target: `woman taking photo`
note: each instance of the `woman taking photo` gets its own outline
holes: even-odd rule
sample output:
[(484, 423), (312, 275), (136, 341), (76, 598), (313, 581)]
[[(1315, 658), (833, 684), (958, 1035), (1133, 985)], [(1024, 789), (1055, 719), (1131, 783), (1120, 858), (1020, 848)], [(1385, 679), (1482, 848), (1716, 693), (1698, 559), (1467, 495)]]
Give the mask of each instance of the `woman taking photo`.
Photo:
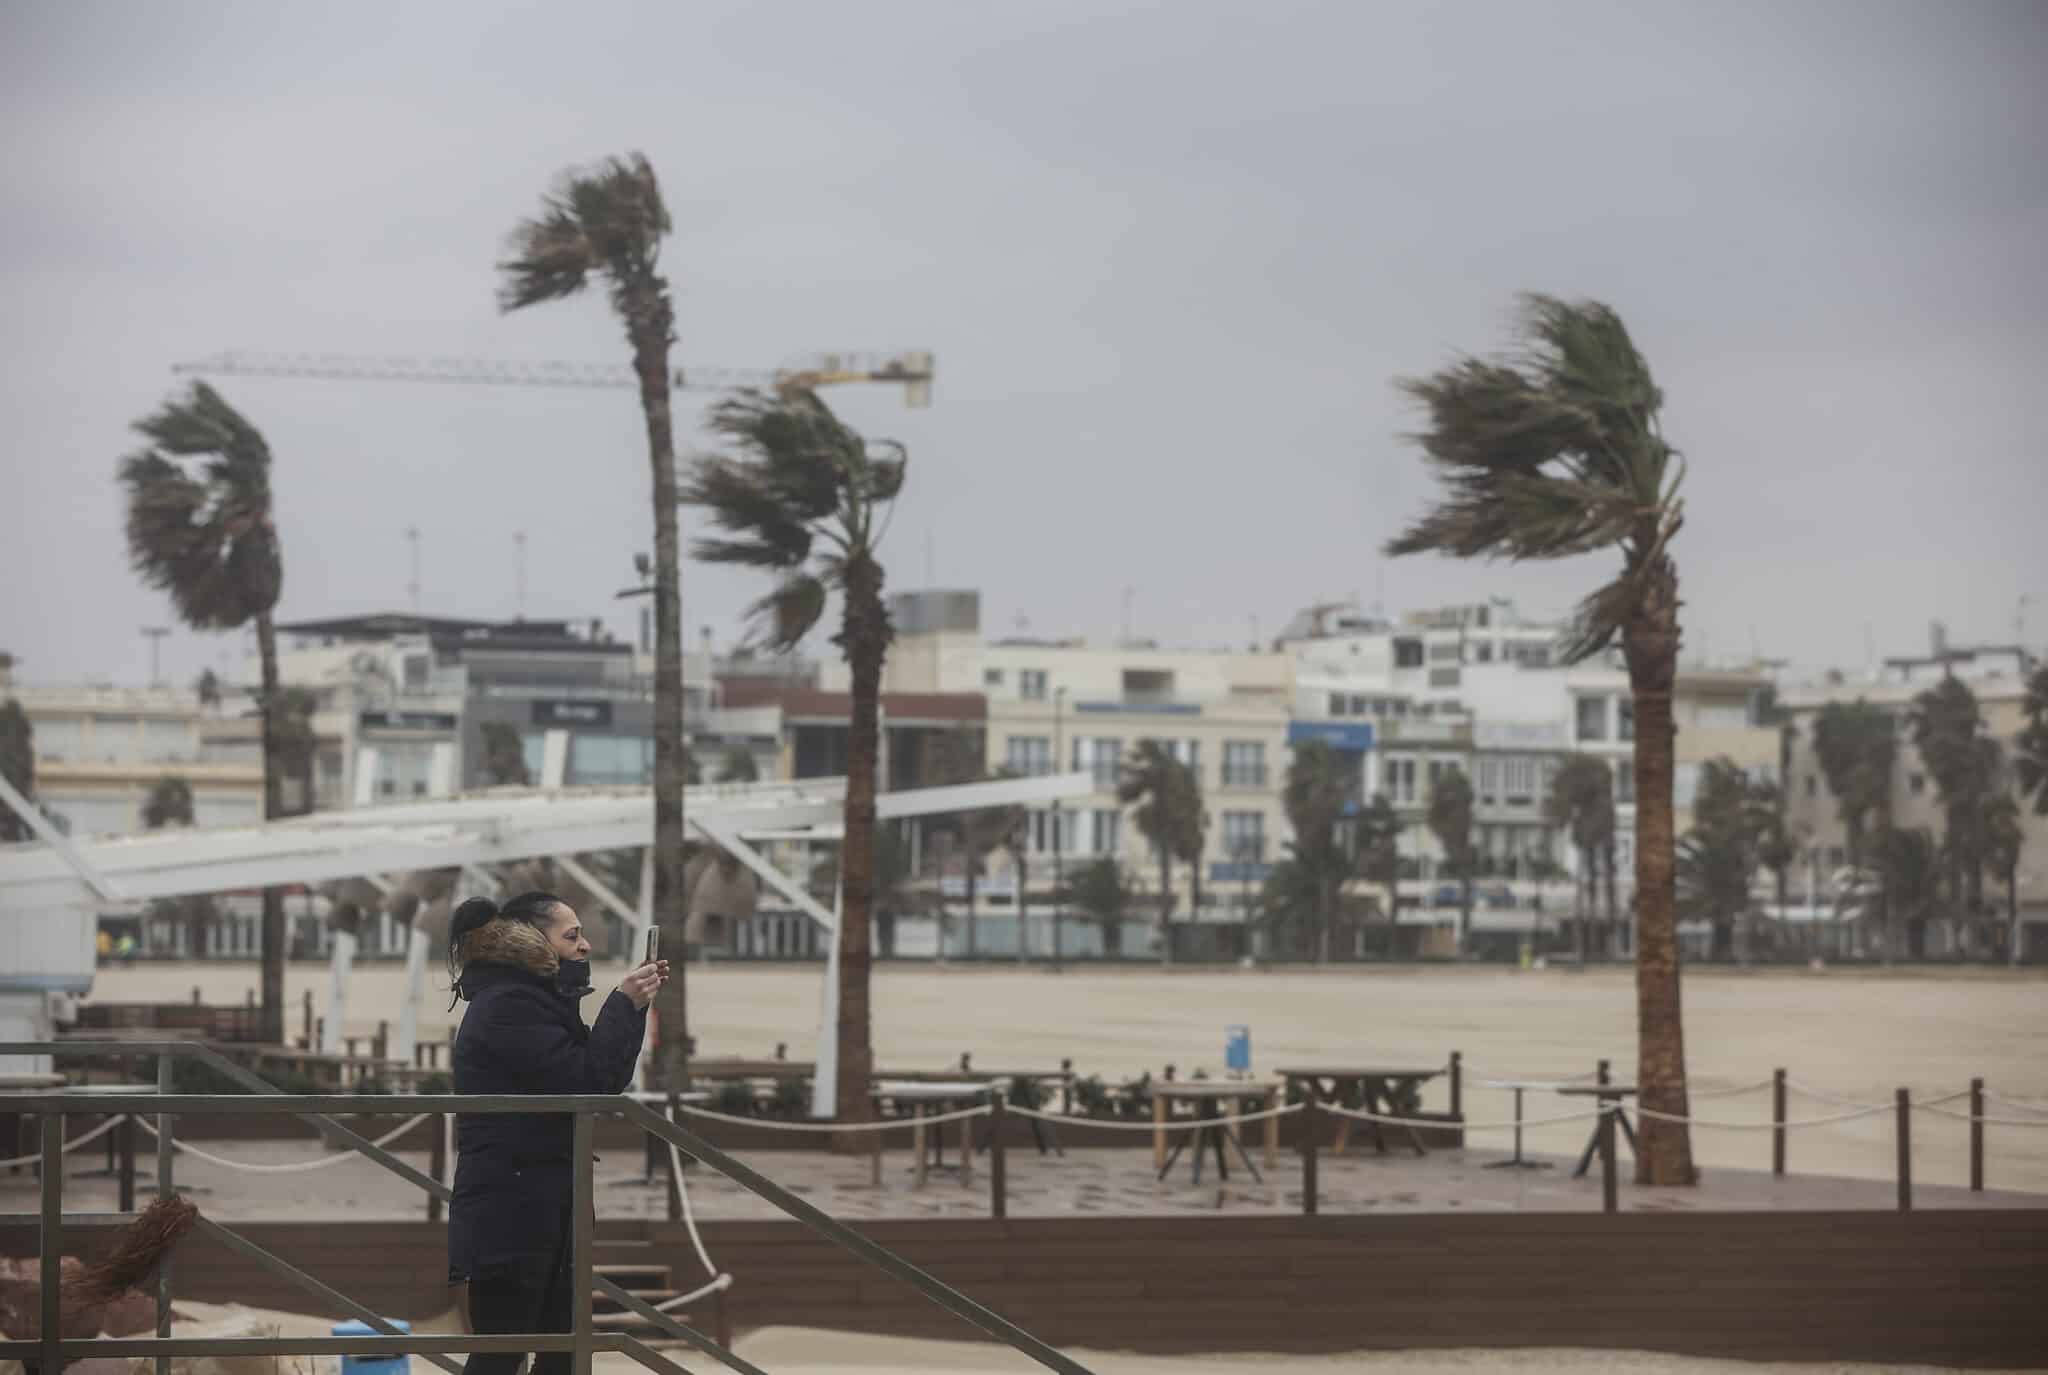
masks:
[[(448, 957), (457, 997), (470, 1002), (453, 1044), (454, 1091), (481, 1094), (613, 1094), (629, 1088), (654, 994), (667, 978), (667, 961), (642, 963), (606, 998), (593, 1025), (586, 1028), (577, 1005), (590, 990), (589, 944), (575, 910), (552, 894), (529, 891), (500, 906), (485, 898), (470, 898), (452, 914)], [(475, 1334), (572, 1331), (573, 1115), (555, 1114), (458, 1114), (456, 1171), (449, 1213), (450, 1278), (468, 1325)], [(474, 1353), (465, 1362), (466, 1375), (513, 1375), (523, 1358), (518, 1353)], [(539, 1354), (534, 1375), (558, 1375), (572, 1366), (568, 1352)]]

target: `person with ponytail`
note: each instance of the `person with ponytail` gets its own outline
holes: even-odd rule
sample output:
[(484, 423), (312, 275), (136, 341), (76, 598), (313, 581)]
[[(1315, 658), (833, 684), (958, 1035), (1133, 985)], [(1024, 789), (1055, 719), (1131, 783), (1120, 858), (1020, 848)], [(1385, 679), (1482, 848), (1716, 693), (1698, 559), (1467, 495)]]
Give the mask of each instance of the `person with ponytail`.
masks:
[[(577, 1006), (590, 991), (590, 946), (575, 910), (552, 894), (529, 891), (500, 906), (482, 897), (463, 902), (451, 918), (448, 955), (456, 996), (469, 1002), (454, 1042), (452, 1062), (456, 1093), (613, 1094), (629, 1088), (655, 993), (668, 976), (666, 961), (642, 963), (630, 971), (587, 1028)], [(573, 1117), (559, 1114), (458, 1114), (456, 1174), (449, 1211), (449, 1279), (468, 1326), (476, 1333), (569, 1332), (572, 1320)], [(523, 1359), (519, 1353), (473, 1353), (465, 1361), (465, 1375), (514, 1375)], [(563, 1375), (572, 1365), (568, 1352), (537, 1354), (533, 1375)]]

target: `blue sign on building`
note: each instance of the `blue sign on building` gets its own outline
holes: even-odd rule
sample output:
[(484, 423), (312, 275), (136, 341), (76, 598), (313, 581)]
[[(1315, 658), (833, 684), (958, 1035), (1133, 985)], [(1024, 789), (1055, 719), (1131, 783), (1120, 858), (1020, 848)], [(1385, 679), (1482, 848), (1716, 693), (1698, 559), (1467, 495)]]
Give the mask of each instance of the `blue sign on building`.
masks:
[(1209, 867), (1210, 881), (1219, 883), (1230, 882), (1253, 882), (1262, 883), (1270, 876), (1271, 865), (1261, 862), (1212, 862)]
[(1335, 751), (1369, 752), (1374, 749), (1375, 739), (1374, 728), (1371, 722), (1311, 722), (1298, 721), (1290, 723), (1288, 730), (1288, 742), (1290, 746), (1313, 741), (1322, 741)]
[(1202, 714), (1201, 704), (1189, 702), (1141, 702), (1084, 700), (1072, 703), (1076, 713), (1091, 714), (1165, 715), (1178, 716), (1198, 716)]

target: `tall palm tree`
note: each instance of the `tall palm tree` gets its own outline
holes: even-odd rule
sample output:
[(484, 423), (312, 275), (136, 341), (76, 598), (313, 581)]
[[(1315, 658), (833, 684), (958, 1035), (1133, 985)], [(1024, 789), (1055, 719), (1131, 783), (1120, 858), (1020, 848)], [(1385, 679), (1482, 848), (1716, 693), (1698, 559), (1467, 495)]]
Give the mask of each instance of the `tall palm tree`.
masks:
[[(1852, 703), (1829, 702), (1816, 716), (1813, 734), (1814, 753), (1845, 829), (1848, 864), (1861, 888), (1866, 874), (1874, 874), (1881, 869), (1866, 838), (1873, 833), (1881, 840), (1891, 829), (1893, 775), (1897, 753), (1897, 731), (1888, 712), (1860, 698)], [(1877, 927), (1884, 963), (1890, 964), (1895, 957), (1885, 884), (1875, 883)]]
[(2020, 961), (2020, 925), (2017, 898), (2018, 864), (2024, 844), (2024, 832), (2019, 801), (2010, 795), (2001, 794), (1986, 800), (1983, 828), (1986, 839), (1985, 862), (2007, 885), (2008, 960), (2015, 967)]
[(1967, 684), (1948, 673), (1938, 683), (1917, 695), (1908, 716), (1913, 742), (1936, 787), (1944, 812), (1944, 856), (1948, 865), (1952, 908), (1973, 917), (1981, 908), (1985, 842), (1982, 828), (1987, 800), (1994, 795), (2000, 768), (1999, 746), (1987, 735), (1978, 699)]
[[(133, 566), (147, 584), (168, 593), (179, 618), (194, 629), (221, 630), (255, 623), (262, 680), (258, 699), (264, 766), (264, 816), (269, 820), (282, 816), (283, 760), (278, 732), (283, 706), (272, 614), (283, 587), (281, 550), (273, 518), (270, 451), (261, 433), (208, 384), (196, 381), (188, 392), (133, 425), (148, 444), (120, 462), (119, 478), (127, 493), (126, 537)], [(284, 965), (287, 952), (283, 891), (273, 886), (263, 891), (260, 929), (262, 1018), (265, 1039), (281, 1044), (284, 1036)]]
[(1751, 910), (1750, 886), (1756, 866), (1756, 831), (1749, 782), (1740, 767), (1724, 756), (1707, 761), (1703, 768), (1694, 807), (1694, 826), (1681, 841), (1677, 858), (1677, 890), (1680, 913), (1687, 919), (1706, 921), (1713, 927), (1711, 958), (1723, 961), (1734, 956), (1737, 923)]
[[(1800, 837), (1787, 820), (1784, 789), (1775, 782), (1766, 781), (1751, 784), (1749, 799), (1750, 825), (1755, 844), (1755, 857), (1759, 865), (1773, 874), (1776, 909), (1782, 924), (1788, 900), (1789, 872), (1802, 848)], [(1752, 932), (1751, 947), (1753, 952), (1756, 943)]]
[(1298, 871), (1310, 903), (1317, 943), (1317, 963), (1328, 963), (1331, 937), (1343, 885), (1354, 867), (1337, 831), (1347, 798), (1347, 785), (1338, 771), (1334, 752), (1325, 741), (1309, 740), (1295, 745), (1282, 789), (1282, 804), (1294, 837), (1289, 846), (1291, 873)]
[(1399, 817), (1387, 795), (1383, 791), (1375, 795), (1356, 820), (1358, 871), (1368, 882), (1380, 885), (1385, 895), (1385, 915), (1390, 932), (1398, 921), (1399, 903), (1399, 838), (1402, 828)]
[[(35, 759), (32, 724), (18, 701), (11, 697), (0, 705), (0, 772), (24, 799), (33, 801), (35, 793)], [(0, 844), (31, 840), (34, 831), (8, 807), (0, 806)]]
[(481, 769), (486, 782), (495, 786), (531, 786), (531, 773), (527, 765), (520, 733), (516, 727), (506, 722), (485, 722), (482, 728), (481, 750), (482, 754)]
[(144, 801), (142, 817), (145, 828), (153, 830), (169, 826), (189, 827), (193, 825), (195, 816), (193, 792), (189, 781), (180, 776), (165, 776), (154, 783)]
[(1174, 898), (1171, 883), (1173, 861), (1183, 848), (1182, 839), (1189, 826), (1185, 815), (1191, 796), (1199, 806), (1198, 794), (1187, 777), (1188, 770), (1161, 741), (1148, 739), (1139, 741), (1121, 764), (1116, 792), (1121, 805), (1133, 807), (1133, 824), (1157, 855), (1160, 874), (1159, 926), (1162, 964), (1172, 963), (1172, 917)]
[(1611, 846), (1616, 828), (1613, 773), (1605, 762), (1588, 754), (1571, 754), (1561, 761), (1552, 779), (1545, 803), (1546, 820), (1567, 834), (1577, 856), (1578, 947), (1582, 962), (1587, 958), (1587, 930), (1591, 921), (1597, 883), (1597, 862), (1604, 849)]
[(1468, 950), (1473, 899), (1473, 882), (1477, 853), (1473, 838), (1474, 796), (1470, 782), (1462, 770), (1452, 765), (1430, 784), (1426, 821), (1444, 853), (1447, 871), (1459, 880), (1460, 888), (1457, 952), (1462, 958)]
[(2025, 725), (2013, 745), (2013, 762), (2020, 800), (2024, 803), (2030, 800), (2035, 815), (2048, 815), (2048, 663), (2033, 669), (2029, 678), (2024, 703)]
[[(776, 587), (752, 607), (763, 638), (776, 650), (792, 650), (822, 618), (829, 592), (840, 595), (841, 626), (834, 638), (850, 666), (851, 692), (839, 951), (837, 1099), (841, 1121), (871, 1121), (872, 1032), (869, 996), (881, 676), (893, 631), (883, 599), (884, 569), (878, 556), (889, 513), (904, 484), (907, 456), (900, 444), (867, 440), (839, 420), (812, 392), (796, 389), (777, 397), (749, 390), (713, 408), (712, 429), (735, 447), (734, 455), (700, 457), (681, 493), (681, 501), (703, 507), (721, 535), (696, 540), (692, 553), (699, 559), (763, 570), (777, 577)], [(843, 1145), (857, 1149), (860, 1139), (850, 1135)]]
[[(1888, 828), (1878, 837), (1876, 861), (1883, 895), (1885, 918), (1889, 924), (1904, 926), (1906, 952), (1915, 960), (1925, 955), (1925, 927), (1937, 908), (1941, 866), (1940, 848), (1927, 828)], [(1888, 950), (1893, 943), (1889, 926), (1886, 937)]]
[[(1536, 296), (1524, 298), (1521, 352), (1497, 361), (1469, 357), (1403, 386), (1429, 413), (1419, 444), (1446, 488), (1442, 502), (1387, 546), (1396, 555), (1433, 551), (1463, 556), (1553, 559), (1615, 548), (1623, 554), (1622, 574), (1584, 600), (1560, 649), (1565, 662), (1579, 662), (1620, 642), (1630, 677), (1635, 712), (1638, 1084), (1643, 1104), (1672, 1118), (1688, 1116), (1674, 896), (1674, 734), (1671, 699), (1680, 643), (1678, 577), (1670, 546), (1682, 523), (1682, 461), (1660, 432), (1661, 393), (1618, 315), (1605, 305)], [(1684, 1124), (1645, 1119), (1636, 1174), (1641, 1183), (1684, 1185), (1697, 1181)]]
[[(594, 275), (602, 278), (630, 346), (644, 420), (652, 484), (656, 658), (654, 733), (654, 873), (652, 909), (668, 950), (685, 951), (688, 929), (684, 799), (686, 780), (680, 609), (680, 561), (669, 352), (675, 332), (668, 282), (659, 269), (660, 244), (672, 229), (655, 173), (644, 155), (636, 153), (565, 173), (543, 200), (539, 213), (514, 228), (500, 270), (498, 305), (506, 313), (580, 294)], [(690, 1045), (683, 963), (679, 960), (656, 998), (662, 1031), (658, 1067), (663, 1089), (683, 1088)]]
[(1136, 895), (1134, 886), (1120, 865), (1113, 858), (1102, 856), (1080, 867), (1072, 874), (1062, 900), (1098, 926), (1102, 933), (1105, 957), (1114, 958), (1121, 956), (1122, 923)]

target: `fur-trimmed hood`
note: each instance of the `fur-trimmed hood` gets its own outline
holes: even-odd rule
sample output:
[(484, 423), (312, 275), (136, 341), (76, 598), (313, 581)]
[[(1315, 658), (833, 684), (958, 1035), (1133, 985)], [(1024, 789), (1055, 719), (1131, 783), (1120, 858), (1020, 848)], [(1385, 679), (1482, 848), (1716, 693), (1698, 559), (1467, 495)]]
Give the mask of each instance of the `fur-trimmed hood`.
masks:
[(551, 981), (557, 977), (560, 962), (558, 954), (540, 931), (523, 922), (496, 918), (462, 936), (458, 953), (458, 964), (465, 974), (474, 963), (489, 963), (510, 966)]

